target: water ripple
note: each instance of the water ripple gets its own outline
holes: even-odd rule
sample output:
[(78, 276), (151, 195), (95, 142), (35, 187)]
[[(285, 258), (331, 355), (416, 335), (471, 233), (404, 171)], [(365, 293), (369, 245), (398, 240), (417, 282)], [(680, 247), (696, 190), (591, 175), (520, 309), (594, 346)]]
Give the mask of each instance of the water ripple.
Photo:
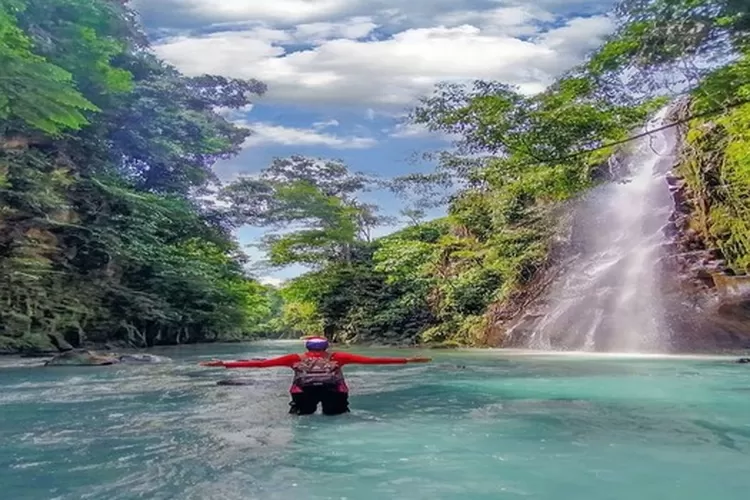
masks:
[[(750, 385), (750, 371), (720, 360), (630, 359), (582, 359), (512, 354), (500, 359), (497, 353), (439, 353), (435, 364), (415, 367), (347, 367), (354, 413), (333, 419), (319, 415), (303, 418), (288, 416), (288, 370), (245, 371), (241, 374), (254, 382), (252, 386), (226, 387), (215, 385), (227, 372), (195, 368), (195, 360), (218, 354), (197, 349), (180, 351), (177, 362), (168, 366), (46, 369), (32, 366), (0, 369), (0, 477), (4, 498), (37, 500), (232, 499), (447, 499), (672, 498), (704, 500), (721, 491), (721, 499), (744, 498), (748, 485), (745, 457), (750, 450), (750, 402), (743, 391)], [(234, 357), (284, 352), (277, 346), (237, 346)]]

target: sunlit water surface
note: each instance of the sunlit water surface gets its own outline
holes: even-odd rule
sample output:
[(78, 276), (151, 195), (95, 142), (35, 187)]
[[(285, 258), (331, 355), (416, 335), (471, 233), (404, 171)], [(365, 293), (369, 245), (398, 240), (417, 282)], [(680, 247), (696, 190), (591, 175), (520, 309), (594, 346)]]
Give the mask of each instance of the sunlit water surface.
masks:
[[(230, 371), (199, 368), (195, 363), (210, 357), (239, 358), (282, 354), (297, 348), (296, 344), (266, 343), (250, 345), (192, 347), (163, 351), (176, 359), (171, 365), (142, 367), (42, 368), (33, 360), (0, 358), (0, 499), (59, 499), (349, 499), (655, 499), (745, 499), (750, 492), (750, 365), (733, 364), (733, 358), (678, 358), (524, 354), (508, 352), (439, 352), (433, 364), (401, 367), (346, 367), (352, 393), (352, 414), (340, 417), (295, 417), (287, 415), (290, 372), (285, 369)], [(253, 386), (220, 387), (215, 382), (228, 375), (252, 378)], [(359, 350), (364, 353), (411, 355), (403, 351)]]

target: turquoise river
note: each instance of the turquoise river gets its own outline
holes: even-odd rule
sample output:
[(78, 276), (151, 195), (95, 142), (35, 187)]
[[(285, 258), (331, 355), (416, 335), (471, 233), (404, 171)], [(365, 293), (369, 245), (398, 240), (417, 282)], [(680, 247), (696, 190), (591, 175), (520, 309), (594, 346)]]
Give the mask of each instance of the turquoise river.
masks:
[[(289, 369), (231, 371), (230, 375), (251, 378), (251, 386), (227, 387), (215, 385), (228, 371), (198, 367), (197, 362), (213, 357), (231, 358), (265, 357), (294, 351), (299, 343), (270, 342), (252, 344), (176, 348), (158, 351), (175, 359), (172, 364), (156, 366), (80, 368), (43, 368), (36, 359), (0, 358), (0, 498), (11, 500), (92, 499), (342, 500), (495, 499), (740, 500), (750, 495), (750, 365), (735, 364), (736, 357), (668, 357), (565, 355), (494, 351), (435, 352), (433, 364), (392, 367), (346, 367), (352, 394), (352, 413), (341, 417), (294, 417), (288, 415)], [(362, 354), (413, 355), (425, 352), (358, 348)]]

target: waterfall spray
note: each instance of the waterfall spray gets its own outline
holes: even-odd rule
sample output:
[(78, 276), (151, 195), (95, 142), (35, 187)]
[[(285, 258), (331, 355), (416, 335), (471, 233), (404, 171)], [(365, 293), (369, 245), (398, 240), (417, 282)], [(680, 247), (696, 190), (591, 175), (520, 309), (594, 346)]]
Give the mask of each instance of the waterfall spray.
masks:
[[(667, 128), (633, 141), (623, 156), (620, 166), (626, 173), (621, 182), (610, 183), (593, 190), (583, 201), (577, 213), (573, 238), (581, 250), (561, 278), (549, 291), (547, 313), (527, 342), (529, 348), (543, 349), (625, 352), (658, 352), (667, 349), (669, 338), (660, 286), (659, 261), (667, 239), (662, 229), (667, 223), (673, 207), (666, 178), (674, 163), (677, 135), (675, 128)], [(671, 107), (664, 107), (644, 128), (644, 132), (663, 126)]]

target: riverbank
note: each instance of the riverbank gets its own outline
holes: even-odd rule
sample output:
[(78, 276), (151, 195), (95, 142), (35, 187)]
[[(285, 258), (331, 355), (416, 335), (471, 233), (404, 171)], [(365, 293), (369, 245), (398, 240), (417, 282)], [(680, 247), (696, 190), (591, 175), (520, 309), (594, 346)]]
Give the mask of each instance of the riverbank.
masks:
[[(697, 359), (739, 359), (750, 355), (750, 349), (697, 349), (688, 351), (640, 352), (605, 352), (549, 350), (494, 347), (490, 346), (470, 347), (451, 344), (408, 345), (364, 343), (358, 344), (332, 344), (332, 350), (387, 351), (397, 352), (415, 350), (452, 353), (474, 353), (499, 354), (510, 356), (573, 357), (582, 357), (608, 359), (620, 358), (647, 359), (667, 359), (674, 358)], [(302, 341), (298, 339), (282, 339), (260, 338), (255, 339), (207, 342), (139, 347), (122, 342), (88, 343), (78, 349), (104, 354), (111, 353), (123, 354), (146, 353), (163, 354), (169, 356), (169, 352), (189, 352), (194, 350), (215, 349), (221, 351), (234, 351), (239, 346), (273, 346), (277, 348), (288, 346), (290, 352), (303, 350)], [(49, 350), (45, 351), (18, 351), (0, 350), (0, 357), (47, 360), (66, 351)]]
[[(103, 342), (85, 342), (79, 346), (74, 346), (57, 336), (48, 335), (49, 339), (45, 339), (40, 336), (35, 337), (36, 342), (30, 342), (26, 339), (13, 339), (8, 337), (0, 336), (0, 355), (13, 355), (27, 357), (46, 357), (58, 354), (73, 349), (86, 349), (94, 351), (107, 351), (128, 352), (182, 346), (205, 345), (227, 345), (266, 341), (279, 342), (287, 342), (302, 345), (302, 339), (296, 338), (254, 337), (227, 340), (227, 339), (184, 343), (180, 344), (159, 344), (154, 346), (144, 347), (123, 341), (114, 340)], [(418, 344), (413, 344), (402, 342), (373, 342), (345, 343), (333, 344), (339, 349), (352, 347), (363, 348), (380, 348), (403, 349), (415, 348), (439, 350), (453, 350), (467, 347), (455, 342), (441, 342)], [(491, 346), (485, 346), (480, 348), (491, 348)]]
[(0, 336), (0, 356), (18, 356), (30, 358), (41, 358), (53, 356), (70, 350), (77, 349), (106, 352), (129, 352), (146, 351), (163, 347), (189, 346), (194, 345), (237, 344), (270, 339), (247, 339), (212, 341), (197, 342), (181, 344), (164, 344), (146, 347), (141, 347), (124, 341), (86, 342), (79, 346), (74, 346), (58, 337), (55, 342), (46, 342), (30, 343), (24, 342), (16, 343), (3, 341), (9, 338)]

